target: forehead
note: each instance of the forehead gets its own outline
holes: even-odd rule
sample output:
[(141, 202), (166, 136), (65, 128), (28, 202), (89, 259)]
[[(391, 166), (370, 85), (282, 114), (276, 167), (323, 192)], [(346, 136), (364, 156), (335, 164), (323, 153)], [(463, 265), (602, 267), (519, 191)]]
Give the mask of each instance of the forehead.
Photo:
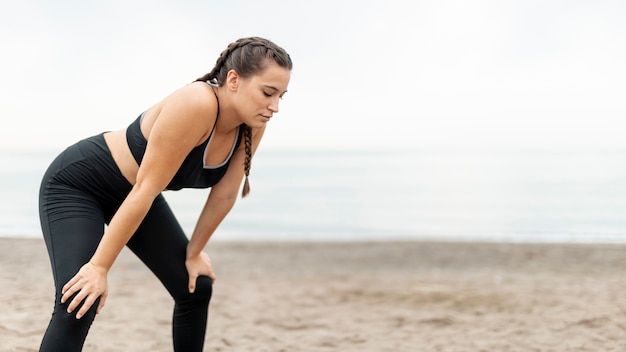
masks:
[(264, 70), (259, 74), (252, 78), (256, 80), (261, 84), (270, 86), (282, 91), (286, 90), (291, 76), (291, 71), (276, 64), (277, 63), (273, 63), (268, 64)]

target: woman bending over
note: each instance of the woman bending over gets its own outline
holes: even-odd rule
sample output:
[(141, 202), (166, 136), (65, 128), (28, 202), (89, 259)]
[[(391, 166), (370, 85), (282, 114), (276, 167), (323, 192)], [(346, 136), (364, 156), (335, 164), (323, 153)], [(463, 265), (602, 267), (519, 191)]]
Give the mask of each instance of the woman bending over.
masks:
[[(279, 110), (279, 100), (287, 91), (292, 65), (290, 57), (283, 49), (267, 39), (251, 37), (237, 40), (221, 53), (214, 67), (208, 74), (177, 90), (145, 111), (125, 129), (102, 133), (82, 140), (63, 151), (50, 165), (43, 178), (40, 190), (40, 220), (51, 264), (56, 290), (54, 312), (41, 344), (41, 351), (66, 352), (81, 351), (91, 323), (104, 306), (107, 296), (107, 274), (123, 247), (127, 246), (157, 276), (175, 301), (172, 320), (174, 351), (201, 351), (204, 343), (209, 303), (215, 278), (209, 257), (202, 251), (213, 233), (234, 205), (243, 179), (242, 197), (249, 192), (248, 177), (252, 158), (268, 122)], [(166, 190), (179, 190), (185, 188), (212, 188), (190, 239), (186, 236), (161, 193)]]

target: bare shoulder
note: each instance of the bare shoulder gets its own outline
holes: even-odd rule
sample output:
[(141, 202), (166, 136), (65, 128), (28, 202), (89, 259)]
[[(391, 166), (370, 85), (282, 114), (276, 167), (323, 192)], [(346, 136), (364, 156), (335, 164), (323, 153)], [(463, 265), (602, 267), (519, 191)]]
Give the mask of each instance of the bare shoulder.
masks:
[(191, 135), (198, 133), (198, 138), (202, 139), (208, 134), (215, 121), (217, 115), (218, 107), (217, 99), (210, 86), (203, 82), (193, 82), (175, 91), (147, 111), (142, 124), (142, 130), (145, 136), (152, 136), (155, 128), (159, 130), (163, 128), (173, 132), (185, 133), (189, 137), (192, 130)]
[(175, 91), (163, 100), (161, 104), (163, 109), (170, 107), (176, 109), (182, 113), (194, 114), (196, 113), (214, 115), (218, 112), (217, 99), (210, 85), (203, 82), (193, 82)]

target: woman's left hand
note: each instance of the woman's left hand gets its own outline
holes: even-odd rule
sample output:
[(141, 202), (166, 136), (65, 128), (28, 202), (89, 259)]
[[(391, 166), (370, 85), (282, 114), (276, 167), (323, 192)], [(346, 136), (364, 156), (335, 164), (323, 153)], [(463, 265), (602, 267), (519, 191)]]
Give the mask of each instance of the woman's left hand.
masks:
[(187, 257), (185, 264), (188, 272), (189, 278), (188, 286), (190, 294), (191, 293), (195, 292), (196, 280), (200, 275), (208, 276), (214, 283), (216, 278), (212, 268), (211, 261), (208, 255), (202, 251), (198, 255)]

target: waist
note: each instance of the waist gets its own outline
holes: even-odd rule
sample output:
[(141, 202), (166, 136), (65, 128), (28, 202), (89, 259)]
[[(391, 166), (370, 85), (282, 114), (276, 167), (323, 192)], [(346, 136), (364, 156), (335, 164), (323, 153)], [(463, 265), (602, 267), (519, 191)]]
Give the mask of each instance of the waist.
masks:
[(136, 182), (137, 173), (139, 167), (131, 152), (126, 139), (126, 130), (124, 129), (104, 133), (104, 139), (111, 153), (112, 157), (122, 174), (130, 184), (134, 185)]

